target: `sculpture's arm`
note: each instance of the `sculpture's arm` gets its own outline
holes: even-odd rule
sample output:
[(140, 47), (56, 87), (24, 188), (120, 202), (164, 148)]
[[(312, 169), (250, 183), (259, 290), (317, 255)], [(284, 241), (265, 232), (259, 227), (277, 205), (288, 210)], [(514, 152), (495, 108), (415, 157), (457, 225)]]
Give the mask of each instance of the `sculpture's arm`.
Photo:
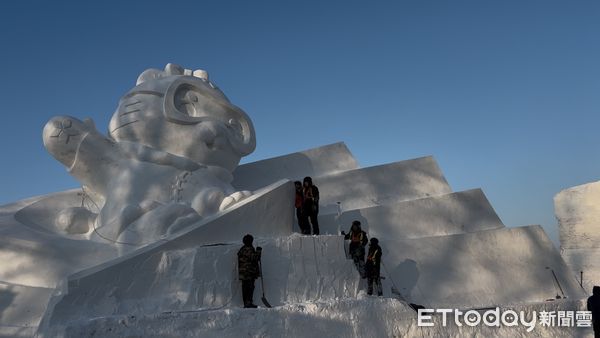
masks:
[(57, 116), (48, 121), (43, 130), (43, 139), (44, 145), (50, 154), (60, 162), (65, 165), (71, 174), (84, 185), (106, 197), (105, 188), (110, 177), (118, 172), (119, 161), (123, 156), (118, 146), (111, 140), (97, 131), (91, 120), (81, 121), (71, 116)]

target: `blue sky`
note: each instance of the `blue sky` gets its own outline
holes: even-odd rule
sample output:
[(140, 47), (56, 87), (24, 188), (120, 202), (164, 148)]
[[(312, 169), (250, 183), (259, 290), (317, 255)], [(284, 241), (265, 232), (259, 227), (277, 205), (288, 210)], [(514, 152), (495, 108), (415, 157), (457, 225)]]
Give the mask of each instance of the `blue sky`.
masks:
[(345, 1), (255, 1), (83, 2), (13, 1), (0, 4), (0, 60), (3, 67), (0, 88), (2, 120), (0, 182), (0, 203), (78, 186), (61, 165), (45, 152), (41, 140), (41, 128), (50, 117), (63, 114), (94, 118), (99, 129), (104, 131), (120, 96), (133, 86), (138, 74), (146, 68), (160, 68), (170, 61), (188, 68), (205, 68), (233, 102), (247, 111), (255, 123), (259, 146), (246, 162), (344, 140), (364, 167), (427, 155), (435, 155), (454, 191), (482, 187), (503, 221), (510, 226), (542, 224), (553, 239), (557, 238), (552, 196), (564, 188), (600, 179), (600, 94), (600, 3), (596, 1)]

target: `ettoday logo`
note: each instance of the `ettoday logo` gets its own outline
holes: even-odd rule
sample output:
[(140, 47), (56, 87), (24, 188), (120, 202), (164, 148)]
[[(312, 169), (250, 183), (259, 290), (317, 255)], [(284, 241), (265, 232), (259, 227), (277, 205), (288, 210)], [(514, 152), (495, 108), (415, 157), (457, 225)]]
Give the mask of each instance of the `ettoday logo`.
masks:
[(527, 332), (531, 332), (535, 328), (538, 323), (543, 326), (582, 327), (590, 327), (592, 318), (590, 311), (539, 311), (541, 312), (534, 311), (529, 315), (523, 311), (505, 310), (501, 311), (499, 307), (488, 310), (482, 313), (478, 310), (473, 310), (463, 311), (456, 309), (418, 309), (418, 326), (423, 327), (431, 327), (436, 325), (433, 319), (433, 314), (441, 314), (443, 327), (447, 326), (449, 317), (453, 318), (454, 324), (459, 327), (465, 325), (473, 327), (480, 325), (484, 325), (490, 327), (502, 327), (500, 326), (512, 327), (521, 325), (526, 327)]

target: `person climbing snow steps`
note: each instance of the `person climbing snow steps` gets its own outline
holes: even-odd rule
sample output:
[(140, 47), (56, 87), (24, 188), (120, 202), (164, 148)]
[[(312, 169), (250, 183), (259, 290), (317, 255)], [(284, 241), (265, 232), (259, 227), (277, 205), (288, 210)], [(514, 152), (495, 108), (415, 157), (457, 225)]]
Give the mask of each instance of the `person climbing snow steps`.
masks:
[(382, 252), (381, 248), (378, 244), (379, 242), (377, 238), (371, 238), (368, 252), (367, 259), (365, 266), (365, 272), (368, 282), (368, 287), (367, 294), (372, 296), (373, 292), (373, 283), (377, 288), (377, 296), (383, 296), (383, 291), (381, 282), (380, 271)]
[(368, 241), (366, 233), (361, 229), (361, 225), (360, 221), (354, 220), (352, 224), (351, 228), (348, 234), (342, 231), (341, 235), (344, 235), (346, 240), (350, 239), (349, 249), (349, 253), (355, 264), (362, 278), (365, 278), (364, 259), (365, 261), (365, 247)]

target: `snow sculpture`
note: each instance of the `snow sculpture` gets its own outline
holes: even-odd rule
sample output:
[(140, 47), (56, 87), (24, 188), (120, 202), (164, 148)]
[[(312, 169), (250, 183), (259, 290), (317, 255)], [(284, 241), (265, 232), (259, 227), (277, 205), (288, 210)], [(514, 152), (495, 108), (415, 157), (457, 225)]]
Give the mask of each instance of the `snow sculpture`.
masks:
[(250, 119), (241, 109), (231, 104), (224, 94), (210, 82), (206, 71), (185, 69), (169, 63), (164, 70), (148, 69), (139, 76), (135, 87), (122, 97), (109, 125), (108, 136), (100, 134), (90, 119), (82, 121), (70, 116), (56, 116), (45, 125), (43, 132), (44, 145), (51, 155), (66, 166), (71, 175), (81, 182), (89, 195), (95, 197), (98, 211), (80, 207), (61, 210), (54, 222), (68, 234), (88, 234), (88, 238), (101, 241), (108, 240), (139, 245), (172, 232), (189, 223), (222, 210), (251, 195), (249, 191), (235, 191), (231, 185), (232, 173), (242, 157), (254, 151), (256, 143), (254, 128)]

